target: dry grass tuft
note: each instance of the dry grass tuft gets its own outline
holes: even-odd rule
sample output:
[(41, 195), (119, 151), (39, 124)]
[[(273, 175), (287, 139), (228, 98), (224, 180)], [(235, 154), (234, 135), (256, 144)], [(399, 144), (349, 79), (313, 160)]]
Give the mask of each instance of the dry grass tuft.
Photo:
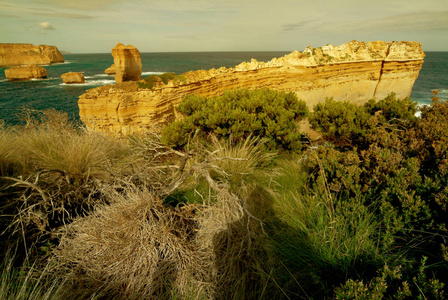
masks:
[(171, 299), (174, 295), (183, 296), (192, 293), (191, 287), (195, 287), (196, 292), (200, 292), (202, 286), (200, 273), (203, 268), (200, 258), (195, 250), (194, 237), (196, 233), (194, 215), (185, 210), (177, 209), (163, 205), (161, 201), (148, 192), (133, 190), (124, 195), (116, 195), (115, 203), (109, 206), (102, 206), (89, 216), (78, 220), (71, 224), (67, 234), (62, 237), (59, 249), (56, 254), (60, 262), (70, 269), (79, 271), (70, 279), (78, 283), (82, 283), (96, 293), (100, 292), (115, 298), (128, 299), (152, 298), (157, 299)]

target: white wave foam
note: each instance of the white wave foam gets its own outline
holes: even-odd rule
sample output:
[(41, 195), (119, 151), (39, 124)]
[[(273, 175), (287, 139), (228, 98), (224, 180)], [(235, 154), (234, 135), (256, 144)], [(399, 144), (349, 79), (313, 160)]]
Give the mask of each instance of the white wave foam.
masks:
[(69, 61), (67, 60), (61, 63), (54, 63), (51, 65), (59, 65), (70, 64), (74, 61)]
[(101, 74), (97, 74), (93, 76), (98, 77), (111, 77), (115, 75)]
[(421, 117), (421, 113), (420, 109), (423, 107), (427, 106), (428, 104), (419, 103), (418, 105), (417, 103), (417, 108), (418, 108), (417, 112), (415, 114), (416, 117), (419, 118)]
[(0, 84), (2, 82), (5, 82), (9, 80), (7, 79), (3, 79), (5, 80), (0, 80)]
[(159, 75), (165, 73), (163, 72), (142, 72), (141, 76), (142, 75)]
[(61, 83), (60, 86), (99, 86), (104, 85), (115, 84), (115, 80), (107, 80), (101, 79), (103, 80), (89, 80), (84, 83), (69, 84)]

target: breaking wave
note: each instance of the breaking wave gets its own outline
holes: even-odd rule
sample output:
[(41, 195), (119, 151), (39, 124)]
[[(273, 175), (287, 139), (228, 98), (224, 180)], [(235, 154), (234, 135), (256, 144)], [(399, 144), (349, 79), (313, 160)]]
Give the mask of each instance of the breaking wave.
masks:
[(99, 86), (104, 85), (115, 84), (115, 80), (107, 79), (99, 79), (97, 80), (86, 80), (86, 82), (84, 83), (68, 84), (62, 83), (58, 85), (62, 86)]
[(159, 75), (165, 73), (163, 72), (142, 72), (141, 76), (142, 74), (142, 76), (145, 75)]

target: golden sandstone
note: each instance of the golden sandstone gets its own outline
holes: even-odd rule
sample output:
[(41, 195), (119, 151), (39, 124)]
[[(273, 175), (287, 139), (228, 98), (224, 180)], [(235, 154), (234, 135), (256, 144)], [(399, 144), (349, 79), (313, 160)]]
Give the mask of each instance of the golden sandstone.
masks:
[(126, 46), (120, 43), (112, 49), (112, 56), (114, 57), (115, 75), (115, 82), (119, 83), (127, 81), (134, 81), (141, 80), (142, 66), (139, 50), (131, 45)]
[(63, 81), (63, 83), (68, 84), (73, 84), (77, 83), (77, 84), (81, 83), (85, 83), (85, 79), (83, 73), (79, 72), (69, 72), (61, 75), (61, 77)]
[(64, 57), (60, 52), (57, 47), (44, 45), (35, 46), (31, 44), (22, 44), (4, 43), (0, 43), (0, 68), (6, 67), (26, 65), (49, 65), (53, 63), (60, 63), (64, 62)]
[[(386, 42), (382, 41), (366, 42), (353, 41), (339, 46), (328, 45), (318, 48), (307, 47), (303, 52), (295, 51), (283, 57), (275, 58), (268, 62), (251, 61), (242, 63), (233, 68), (226, 68), (192, 71), (183, 74), (184, 81), (170, 81), (166, 84), (160, 81), (151, 89), (140, 89), (136, 81), (90, 89), (78, 99), (80, 117), (88, 129), (119, 134), (126, 134), (149, 130), (159, 130), (160, 126), (177, 118), (175, 107), (185, 95), (191, 94), (209, 96), (222, 94), (224, 90), (238, 88), (268, 88), (295, 92), (298, 98), (304, 100), (311, 109), (316, 104), (323, 101), (328, 97), (332, 97), (336, 100), (346, 100), (359, 105), (371, 99), (384, 99), (390, 92), (395, 92), (398, 98), (409, 97), (414, 83), (423, 64), (424, 55), (420, 42)], [(127, 64), (136, 68), (138, 61), (130, 50), (128, 54), (121, 55), (135, 61), (128, 64), (125, 59), (114, 59), (117, 71)], [(118, 45), (120, 49), (127, 46)], [(125, 53), (120, 50), (114, 53)]]
[(30, 65), (32, 66), (16, 66), (9, 68), (5, 70), (5, 74), (6, 78), (10, 81), (18, 81), (27, 80), (35, 78), (46, 78), (47, 76), (47, 72), (45, 68), (34, 65)]

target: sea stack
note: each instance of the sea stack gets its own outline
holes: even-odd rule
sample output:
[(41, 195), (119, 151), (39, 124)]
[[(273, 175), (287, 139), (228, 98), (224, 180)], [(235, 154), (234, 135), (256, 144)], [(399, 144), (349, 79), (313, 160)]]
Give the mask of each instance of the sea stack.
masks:
[(126, 81), (136, 81), (141, 80), (142, 66), (140, 54), (139, 50), (133, 46), (130, 45), (126, 46), (120, 43), (118, 43), (112, 50), (112, 55), (114, 59), (115, 70), (116, 68), (115, 80), (118, 84)]
[(43, 45), (36, 46), (31, 44), (20, 44), (4, 43), (0, 43), (0, 67), (6, 67), (28, 65), (49, 65), (53, 63), (60, 63), (64, 62), (64, 57), (60, 52), (57, 47), (53, 46)]
[(77, 72), (69, 72), (61, 75), (61, 77), (63, 81), (63, 83), (68, 84), (81, 83), (85, 83), (85, 79), (83, 73)]
[(27, 80), (35, 78), (46, 78), (47, 76), (47, 72), (45, 68), (34, 65), (30, 65), (32, 66), (16, 66), (5, 70), (5, 74), (6, 78), (10, 81), (20, 81)]
[(110, 67), (105, 70), (105, 74), (110, 75), (115, 75), (116, 73), (116, 71), (115, 64), (112, 64), (111, 67)]

